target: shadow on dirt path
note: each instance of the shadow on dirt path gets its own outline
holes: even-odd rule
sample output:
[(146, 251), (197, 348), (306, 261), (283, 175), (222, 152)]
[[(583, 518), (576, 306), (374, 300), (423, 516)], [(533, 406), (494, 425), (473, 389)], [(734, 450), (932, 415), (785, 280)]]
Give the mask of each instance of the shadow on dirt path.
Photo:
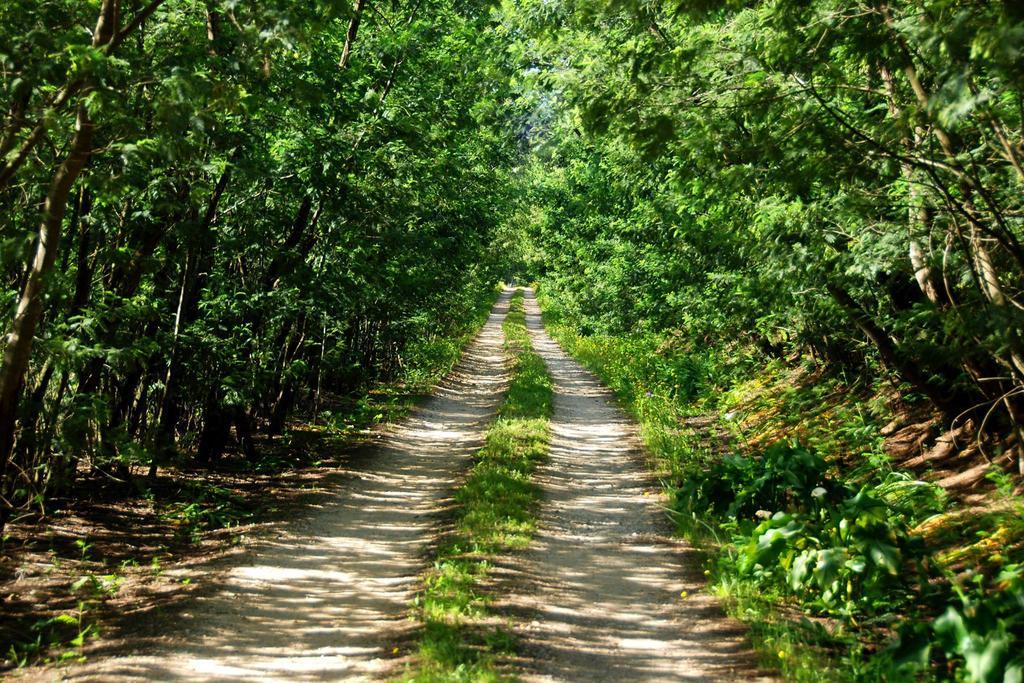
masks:
[(30, 672), (27, 677), (40, 680), (103, 681), (323, 681), (379, 679), (393, 673), (416, 622), (409, 620), (409, 602), (414, 594), (443, 510), (494, 414), (508, 379), (501, 327), (512, 291), (503, 292), (479, 336), (468, 346), (458, 366), (430, 398), (386, 434), (362, 462), (366, 464), (328, 495), (320, 509), (274, 531), (274, 537), (258, 540), (251, 551), (224, 573), (214, 587), (160, 626), (163, 636), (128, 643), (117, 656), (97, 657), (78, 667)]
[(558, 347), (542, 328), (539, 309), (531, 291), (526, 292), (527, 323), (535, 349), (546, 362), (555, 382), (550, 461), (539, 470), (536, 480), (543, 490), (544, 504), (534, 542), (513, 571), (518, 594), (502, 599), (497, 606), (516, 620), (522, 647), (522, 678), (527, 681), (650, 681), (753, 680), (762, 676), (741, 624), (726, 617), (714, 598), (701, 593), (703, 579), (695, 551), (673, 536), (671, 525), (659, 504), (658, 486), (649, 472), (633, 423), (615, 404), (612, 393)]

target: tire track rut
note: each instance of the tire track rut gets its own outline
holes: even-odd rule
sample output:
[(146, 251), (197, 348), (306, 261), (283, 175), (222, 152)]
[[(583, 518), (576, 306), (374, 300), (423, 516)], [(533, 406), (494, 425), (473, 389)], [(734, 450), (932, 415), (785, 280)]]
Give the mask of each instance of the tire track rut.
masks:
[(300, 681), (375, 680), (395, 674), (402, 660), (394, 656), (394, 646), (405, 642), (417, 625), (409, 619), (409, 602), (417, 590), (429, 547), (440, 525), (438, 514), (468, 465), (470, 455), (482, 445), (485, 429), (492, 419), (508, 380), (501, 325), (511, 296), (511, 289), (501, 295), (480, 334), (467, 348), (456, 370), (407, 419), (387, 430), (381, 442), (314, 515), (275, 530), (276, 537), (260, 539), (242, 561), (225, 572), (215, 589), (165, 627), (157, 642), (128, 643), (126, 648), (139, 653), (99, 658), (63, 671), (45, 671), (31, 678), (82, 681)]
[(524, 681), (656, 681), (751, 680), (761, 677), (742, 625), (726, 617), (713, 597), (700, 593), (703, 584), (697, 552), (673, 536), (671, 525), (659, 504), (658, 487), (649, 470), (632, 421), (616, 406), (613, 395), (599, 380), (561, 350), (543, 328), (536, 300), (529, 289), (526, 296), (527, 325), (536, 351), (543, 357), (555, 382), (550, 459), (538, 472), (536, 480), (543, 490), (544, 504), (534, 542), (513, 569), (515, 594), (503, 600), (506, 613), (516, 615)]

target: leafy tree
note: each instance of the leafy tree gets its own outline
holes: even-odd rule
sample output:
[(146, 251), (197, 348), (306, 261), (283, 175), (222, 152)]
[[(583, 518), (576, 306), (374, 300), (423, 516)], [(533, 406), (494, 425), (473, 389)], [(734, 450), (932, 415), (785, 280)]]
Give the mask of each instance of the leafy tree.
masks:
[(212, 463), (232, 437), (253, 460), (258, 432), (279, 432), (290, 414), (317, 406), (322, 386), (344, 395), (397, 375), (411, 342), (458, 329), (502, 266), (493, 245), (504, 205), (506, 169), (518, 148), (504, 123), (511, 111), (504, 62), (484, 3), (453, 2), (220, 2), (102, 0), (85, 3), (6, 3), (0, 11), (0, 108), (5, 114), (0, 127), (3, 314), (8, 333), (0, 381), (0, 489), (4, 518), (32, 501), (70, 487), (83, 464), (127, 478), (175, 454)]
[(878, 3), (763, 2), (710, 5), (645, 1), (581, 3), (505, 2), (502, 13), (534, 90), (544, 93), (536, 110), (545, 122), (532, 133), (538, 150), (533, 186), (542, 215), (530, 229), (543, 248), (544, 280), (586, 325), (605, 331), (684, 328), (710, 338), (747, 338), (770, 352), (797, 347), (831, 364), (867, 368), (877, 361), (952, 418), (979, 407), (1015, 431), (1021, 423), (1022, 357), (1020, 214), (1021, 164), (1021, 17), (1007, 5), (952, 2)]

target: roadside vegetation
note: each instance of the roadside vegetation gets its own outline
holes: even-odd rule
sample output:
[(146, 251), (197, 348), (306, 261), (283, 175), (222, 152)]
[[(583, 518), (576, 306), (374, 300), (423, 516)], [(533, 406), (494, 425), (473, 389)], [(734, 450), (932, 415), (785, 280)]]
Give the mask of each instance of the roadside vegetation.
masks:
[(514, 652), (515, 641), (499, 618), (487, 608), (495, 592), (501, 589), (489, 574), (496, 557), (526, 548), (534, 531), (539, 493), (530, 476), (547, 455), (553, 384), (542, 359), (531, 350), (521, 291), (512, 298), (510, 311), (504, 323), (506, 347), (512, 358), (511, 379), (507, 394), (466, 479), (455, 494), (456, 508), (453, 526), (437, 549), (433, 567), (424, 578), (425, 588), (415, 601), (416, 614), (423, 624), (415, 668), (403, 681), (505, 681), (500, 657)]
[[(925, 678), (1014, 683), (1024, 678), (1024, 522), (1024, 15), (1020, 3), (955, 0), (752, 0), (744, 2), (653, 0), (3, 0), (0, 4), (0, 532), (4, 651), (10, 666), (77, 646), (97, 633), (92, 614), (117, 599), (127, 573), (160, 574), (184, 549), (279, 508), (274, 478), (330, 464), (329, 445), (396, 416), (453, 361), (498, 279), (538, 280), (556, 336), (609, 383), (641, 422), (650, 448), (660, 458), (680, 529), (708, 550), (708, 573), (774, 664), (793, 678)], [(467, 649), (476, 610), (485, 610), (486, 556), (517, 547), (530, 526), (491, 529), (491, 478), (523, 481), (545, 409), (539, 374), (520, 405), (511, 397), (461, 501), (464, 511), (423, 596), (422, 676), (491, 675), (490, 645)], [(532, 377), (530, 354), (512, 332), (524, 378)], [(508, 505), (521, 505), (528, 490), (509, 486)]]
[[(414, 341), (408, 346), (400, 373), (390, 382), (368, 386), (349, 396), (330, 396), (315, 417), (290, 421), (281, 436), (259, 442), (260, 460), (254, 464), (232, 448), (214, 469), (183, 464), (165, 466), (142, 492), (109, 484), (80, 501), (70, 503), (33, 523), (18, 523), (4, 538), (3, 572), (17, 572), (21, 589), (7, 599), (0, 631), (0, 652), (3, 668), (80, 658), (89, 641), (105, 634), (124, 631), (122, 591), (133, 593), (129, 612), (144, 609), (159, 610), (202, 581), (202, 557), (219, 555), (241, 541), (256, 525), (275, 520), (315, 490), (318, 477), (344, 460), (346, 452), (368, 437), (377, 426), (402, 418), (458, 361), (463, 347), (477, 334), (493, 305), (496, 289), (485, 288), (478, 292), (478, 301), (449, 336), (431, 335)], [(33, 595), (46, 595), (45, 609), (32, 602)], [(124, 534), (127, 524), (146, 531)], [(158, 586), (151, 598), (144, 595)]]
[(1022, 474), (1024, 470), (1024, 150), (1024, 15), (1013, 3), (773, 1), (722, 3), (633, 0), (593, 3), (522, 0), (503, 3), (501, 17), (524, 68), (522, 89), (537, 101), (531, 155), (521, 173), (521, 263), (545, 296), (547, 316), (565, 347), (598, 372), (642, 423), (650, 450), (660, 458), (676, 519), (695, 544), (706, 548), (712, 582), (748, 623), (770, 662), (794, 679), (1019, 681), (1024, 673)]

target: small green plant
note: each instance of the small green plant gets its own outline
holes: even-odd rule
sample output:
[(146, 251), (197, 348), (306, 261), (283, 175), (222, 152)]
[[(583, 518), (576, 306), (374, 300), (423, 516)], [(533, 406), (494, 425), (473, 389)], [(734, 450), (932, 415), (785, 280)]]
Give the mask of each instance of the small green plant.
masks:
[(675, 498), (680, 511), (691, 515), (710, 511), (728, 518), (751, 519), (758, 510), (774, 511), (794, 508), (805, 509), (837, 487), (835, 482), (825, 476), (828, 467), (824, 459), (796, 442), (789, 443), (779, 442), (766, 449), (762, 454), (755, 456), (731, 454), (709, 464), (698, 462), (692, 463), (681, 472), (682, 484)]
[(836, 506), (821, 506), (812, 512), (778, 512), (757, 526), (737, 549), (739, 572), (759, 582), (775, 583), (788, 588), (824, 611), (845, 616), (872, 612), (881, 606), (891, 609), (893, 597), (889, 592), (902, 566), (909, 537), (906, 527), (890, 516), (888, 505), (867, 488)]
[(974, 573), (963, 585), (955, 581), (954, 586), (959, 604), (950, 606), (932, 625), (936, 644), (947, 657), (961, 661), (968, 680), (980, 682), (1024, 680), (1024, 587), (1024, 565), (1011, 564), (1003, 567), (994, 578)]
[(87, 537), (82, 539), (78, 539), (74, 541), (75, 546), (79, 548), (80, 552), (80, 559), (88, 561), (90, 552), (93, 547), (93, 544), (88, 542)]
[(6, 659), (10, 664), (19, 669), (24, 667), (39, 657), (44, 650), (49, 646), (43, 642), (43, 634), (37, 633), (35, 639), (15, 642), (11, 644), (6, 655)]
[(88, 599), (103, 599), (111, 597), (117, 593), (125, 578), (114, 574), (100, 575), (100, 576), (90, 573), (74, 581), (71, 586), (71, 591), (75, 593), (79, 593), (86, 589)]
[(27, 639), (11, 643), (5, 659), (13, 666), (22, 668), (35, 662), (49, 658), (61, 662), (72, 659), (85, 660), (80, 651), (88, 638), (97, 636), (99, 632), (98, 626), (89, 620), (90, 607), (88, 601), (80, 601), (74, 613), (64, 613), (35, 622), (30, 629), (33, 636)]
[(254, 516), (255, 512), (240, 496), (224, 488), (197, 483), (190, 486), (188, 502), (175, 503), (166, 508), (162, 516), (176, 525), (176, 538), (181, 541), (196, 543), (204, 532), (217, 529), (234, 527)]

